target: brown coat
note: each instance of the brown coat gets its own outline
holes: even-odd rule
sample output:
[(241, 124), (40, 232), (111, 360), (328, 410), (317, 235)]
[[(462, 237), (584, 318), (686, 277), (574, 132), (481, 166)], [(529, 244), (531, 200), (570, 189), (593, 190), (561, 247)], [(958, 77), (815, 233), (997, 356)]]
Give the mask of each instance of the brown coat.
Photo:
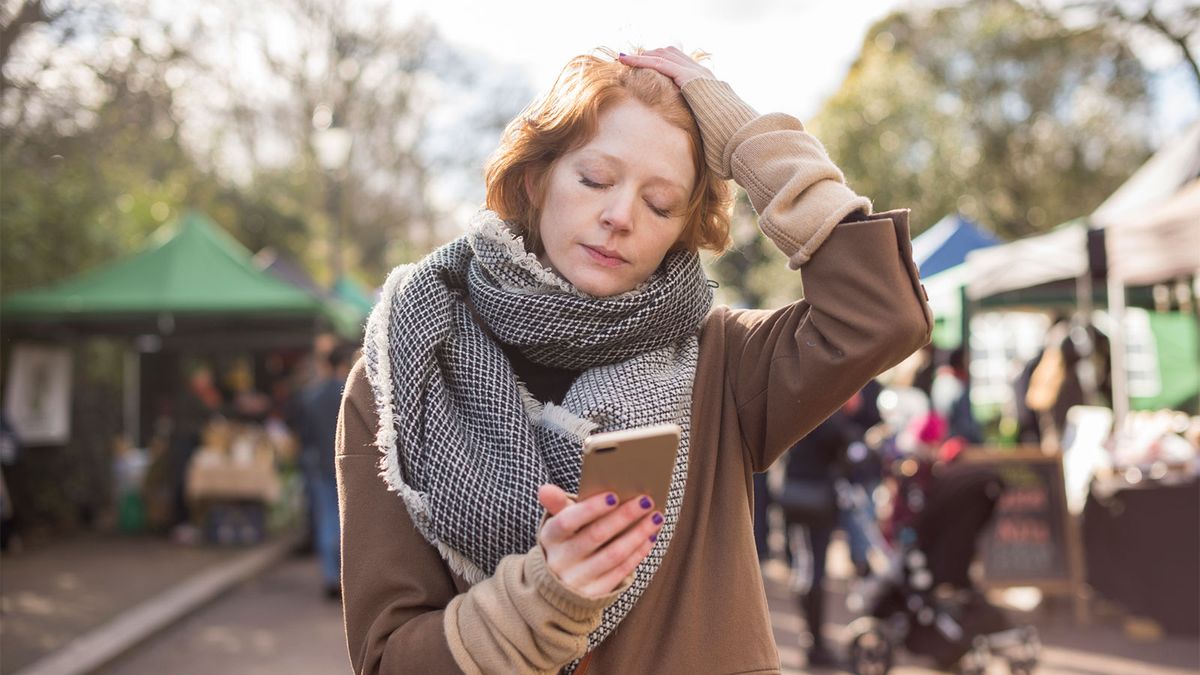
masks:
[[(651, 585), (614, 634), (595, 650), (588, 674), (774, 673), (780, 670), (752, 534), (752, 472), (764, 470), (795, 441), (829, 415), (869, 379), (927, 343), (933, 326), (910, 250), (906, 210), (841, 222), (862, 203), (845, 185), (820, 148), (791, 118), (754, 117), (753, 110), (725, 108), (735, 118), (721, 126), (705, 115), (704, 97), (729, 95), (710, 80), (685, 92), (705, 134), (706, 148), (714, 137), (735, 148), (713, 161), (747, 187), (767, 233), (803, 270), (807, 298), (775, 311), (715, 308), (703, 324), (693, 398), (692, 429), (686, 495), (672, 543)], [(561, 585), (546, 568), (539, 549), (505, 558), (493, 576), (472, 587), (456, 575), (415, 529), (400, 498), (387, 490), (378, 470), (379, 451), (373, 446), (378, 417), (362, 363), (352, 370), (340, 420), (337, 465), (342, 521), (345, 624), (351, 661), (357, 673), (553, 672), (580, 655), (606, 601), (583, 600)], [(806, 183), (795, 178), (816, 165), (818, 177)], [(777, 135), (760, 143), (763, 129)]]

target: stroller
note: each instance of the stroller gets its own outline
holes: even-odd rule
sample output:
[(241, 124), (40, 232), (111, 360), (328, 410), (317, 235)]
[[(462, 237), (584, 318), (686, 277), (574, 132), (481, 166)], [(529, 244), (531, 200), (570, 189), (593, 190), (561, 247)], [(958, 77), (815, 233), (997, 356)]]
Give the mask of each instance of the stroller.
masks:
[(899, 463), (900, 499), (916, 506), (911, 523), (894, 531), (894, 544), (887, 542), (875, 521), (865, 515), (870, 503), (863, 489), (843, 480), (835, 482), (841, 508), (848, 510), (888, 562), (885, 570), (865, 577), (847, 597), (848, 608), (861, 616), (850, 624), (849, 665), (859, 675), (883, 675), (892, 667), (895, 651), (902, 646), (907, 653), (931, 658), (941, 670), (956, 670), (967, 675), (983, 675), (993, 655), (1006, 660), (1013, 675), (1032, 673), (1041, 646), (1035, 628), (1013, 626), (1003, 611), (987, 602), (982, 593), (972, 586), (966, 571), (974, 555), (976, 537), (989, 520), (995, 504), (1004, 490), (1003, 482), (991, 471), (972, 465), (949, 464), (934, 477), (931, 465)]

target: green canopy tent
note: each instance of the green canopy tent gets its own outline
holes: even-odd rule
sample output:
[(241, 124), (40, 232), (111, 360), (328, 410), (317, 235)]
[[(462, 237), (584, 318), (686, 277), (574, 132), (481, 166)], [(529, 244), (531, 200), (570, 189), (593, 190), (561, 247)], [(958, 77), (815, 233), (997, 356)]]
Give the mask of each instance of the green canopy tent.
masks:
[(331, 292), (334, 297), (347, 303), (367, 316), (375, 304), (375, 300), (371, 292), (355, 281), (347, 277), (342, 277), (333, 284)]
[(0, 300), (0, 316), (7, 341), (16, 338), (63, 343), (94, 336), (128, 338), (132, 347), (125, 358), (125, 427), (136, 440), (143, 433), (141, 389), (153, 381), (165, 363), (142, 370), (143, 357), (163, 358), (189, 351), (248, 352), (283, 349), (308, 350), (316, 334), (333, 332), (346, 341), (358, 341), (366, 314), (341, 300), (321, 298), (258, 268), (248, 250), (204, 215), (190, 211), (177, 221), (157, 230), (139, 252), (47, 287), (13, 293)]
[(350, 340), (359, 338), (362, 314), (345, 304), (323, 300), (258, 269), (249, 251), (205, 216), (192, 212), (155, 232), (147, 246), (135, 254), (45, 288), (13, 293), (0, 302), (0, 314), (8, 327), (17, 322), (26, 333), (126, 335), (157, 334), (167, 340), (191, 341), (214, 337), (228, 338), (239, 343), (270, 344), (306, 342), (313, 332), (329, 329)]

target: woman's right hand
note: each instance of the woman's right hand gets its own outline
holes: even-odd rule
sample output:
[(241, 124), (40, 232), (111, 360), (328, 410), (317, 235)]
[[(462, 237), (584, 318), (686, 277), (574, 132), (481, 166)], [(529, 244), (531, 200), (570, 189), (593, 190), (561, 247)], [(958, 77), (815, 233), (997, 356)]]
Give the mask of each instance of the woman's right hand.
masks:
[(614, 494), (604, 493), (576, 503), (562, 488), (546, 483), (539, 488), (538, 499), (551, 515), (542, 526), (539, 537), (549, 568), (562, 583), (575, 592), (589, 598), (601, 597), (614, 591), (649, 553), (653, 546), (663, 522), (663, 515), (655, 510), (652, 500), (646, 496), (619, 504)]

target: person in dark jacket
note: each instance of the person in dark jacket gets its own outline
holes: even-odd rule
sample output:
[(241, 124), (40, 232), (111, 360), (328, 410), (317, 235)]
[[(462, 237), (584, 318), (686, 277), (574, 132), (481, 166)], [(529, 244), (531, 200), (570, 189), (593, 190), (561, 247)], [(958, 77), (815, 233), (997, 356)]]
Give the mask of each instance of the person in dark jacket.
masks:
[[(788, 452), (785, 477), (789, 482), (832, 483), (841, 473), (846, 451), (855, 436), (855, 428), (851, 420), (852, 413), (845, 405), (792, 446)], [(798, 525), (804, 529), (812, 559), (812, 569), (807, 591), (800, 594), (799, 603), (811, 636), (811, 643), (807, 655), (808, 665), (835, 665), (836, 660), (828, 648), (821, 631), (824, 618), (824, 586), (826, 554), (836, 522), (836, 501), (833, 505), (833, 517), (809, 521), (797, 520), (794, 513), (788, 516), (788, 526)], [(801, 540), (805, 537), (793, 537)]]
[(335, 448), (337, 423), (345, 385), (349, 372), (352, 354), (350, 349), (339, 346), (328, 354), (328, 369), (324, 375), (300, 393), (300, 408), (304, 412), (297, 431), (301, 441), (300, 462), (309, 491), (314, 521), (315, 547), (319, 558), (326, 597), (332, 600), (340, 599), (340, 534), (335, 462)]

